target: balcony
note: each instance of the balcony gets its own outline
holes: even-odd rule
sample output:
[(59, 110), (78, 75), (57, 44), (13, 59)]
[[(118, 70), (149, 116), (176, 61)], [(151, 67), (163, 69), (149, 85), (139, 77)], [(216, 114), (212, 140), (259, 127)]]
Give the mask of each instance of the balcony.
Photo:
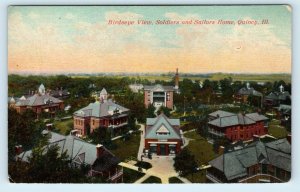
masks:
[(219, 137), (224, 137), (225, 135), (225, 134), (219, 131), (215, 131), (214, 129), (208, 129), (208, 132), (211, 134), (215, 135)]
[(129, 124), (127, 123), (129, 122), (125, 122), (120, 124), (110, 125), (107, 127), (112, 128), (114, 129), (122, 127)]

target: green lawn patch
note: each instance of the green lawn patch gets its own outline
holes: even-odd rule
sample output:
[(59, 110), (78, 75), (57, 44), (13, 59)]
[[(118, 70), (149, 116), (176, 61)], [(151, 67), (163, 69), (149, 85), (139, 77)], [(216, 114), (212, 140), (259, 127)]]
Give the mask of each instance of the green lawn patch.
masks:
[(144, 181), (141, 183), (162, 183), (160, 178), (153, 176), (151, 176)]
[(123, 183), (133, 183), (137, 180), (144, 176), (145, 174), (146, 173), (142, 173), (125, 167), (123, 167)]
[(140, 143), (140, 132), (136, 132), (131, 135), (130, 135), (129, 139), (124, 141), (121, 137), (121, 139), (114, 140), (113, 142), (116, 146), (115, 149), (110, 150), (110, 151), (123, 161), (127, 159), (136, 159)]
[[(188, 146), (185, 147), (195, 156), (196, 163), (197, 161), (198, 166), (200, 166), (204, 164), (208, 164), (209, 161), (217, 157), (218, 155), (213, 150), (213, 145), (209, 143), (208, 142), (205, 138), (201, 137), (196, 131), (192, 131), (184, 134), (185, 137), (193, 139), (194, 140), (190, 140)], [(204, 169), (203, 171), (199, 171), (193, 174), (187, 175), (186, 178), (192, 182), (195, 183), (205, 183), (206, 181), (206, 177)]]
[(273, 136), (277, 138), (284, 138), (286, 137), (288, 133), (284, 127), (280, 125), (280, 121), (276, 120), (271, 120), (271, 122), (269, 124), (268, 133)]
[(135, 166), (140, 167), (145, 169), (149, 169), (153, 167), (152, 166), (149, 162), (139, 161), (135, 164)]
[(69, 120), (55, 121), (53, 124), (55, 128), (55, 130), (61, 134), (66, 135), (68, 135), (73, 128), (73, 119), (67, 119)]
[(184, 182), (179, 179), (180, 178), (174, 177), (170, 177), (169, 179), (169, 183), (182, 183)]

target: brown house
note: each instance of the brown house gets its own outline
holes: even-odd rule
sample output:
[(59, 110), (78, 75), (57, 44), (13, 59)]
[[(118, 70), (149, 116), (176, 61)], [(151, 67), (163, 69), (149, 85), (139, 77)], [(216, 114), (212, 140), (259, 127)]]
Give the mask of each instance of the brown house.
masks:
[(172, 109), (173, 109), (173, 100), (174, 88), (171, 86), (164, 86), (157, 84), (158, 85), (150, 86), (144, 86), (144, 103), (147, 108), (149, 105), (153, 105), (154, 107), (158, 108), (162, 106)]
[(162, 155), (174, 155), (180, 152), (182, 144), (183, 144), (182, 134), (180, 130), (180, 120), (178, 119), (170, 119), (163, 114), (162, 114), (155, 118), (147, 118), (145, 132), (145, 150), (148, 150), (151, 154)]
[(17, 112), (21, 113), (29, 109), (36, 113), (37, 114), (37, 118), (39, 117), (41, 113), (45, 112), (50, 114), (50, 117), (54, 117), (56, 112), (64, 109), (64, 105), (63, 101), (56, 98), (50, 95), (45, 90), (45, 88), (43, 84), (41, 84), (37, 93), (33, 95), (26, 98), (24, 96), (19, 99), (18, 100), (13, 106), (17, 111)]
[(207, 170), (206, 174), (206, 178), (210, 181), (214, 183), (270, 183), (286, 182), (290, 179), (291, 175), (291, 146), (287, 139), (280, 139), (275, 141), (264, 143), (260, 141), (256, 141), (241, 149), (230, 151), (225, 153), (214, 159), (209, 162), (210, 167)]
[(119, 130), (128, 125), (128, 117), (129, 109), (128, 109), (113, 102), (113, 101), (102, 95), (100, 99), (102, 101), (96, 101), (95, 103), (91, 103), (87, 106), (77, 111), (73, 114), (74, 124), (74, 130), (76, 130), (78, 135), (83, 136), (93, 132), (96, 128), (111, 128), (114, 134), (119, 131)]
[[(59, 154), (66, 152), (71, 161), (70, 166), (74, 167), (79, 168), (83, 165), (89, 167), (88, 176), (95, 177), (100, 176), (104, 178), (107, 182), (118, 183), (123, 181), (123, 167), (119, 166), (120, 160), (113, 154), (103, 146), (99, 144), (95, 145), (88, 143), (75, 136), (71, 135), (65, 136), (57, 133), (44, 130), (41, 134), (49, 136), (49, 143), (46, 147), (46, 151), (48, 146), (56, 145), (60, 147)], [(32, 150), (28, 150), (30, 151), (25, 151), (17, 155), (16, 159), (21, 161), (28, 162), (28, 158), (31, 156)]]
[(232, 141), (247, 140), (251, 140), (254, 134), (259, 136), (267, 134), (268, 130), (267, 131), (268, 123), (268, 118), (263, 115), (257, 113), (241, 114), (235, 114), (224, 111), (219, 110), (215, 112), (210, 114), (209, 114), (208, 131), (209, 139), (214, 140), (220, 138), (226, 138)]

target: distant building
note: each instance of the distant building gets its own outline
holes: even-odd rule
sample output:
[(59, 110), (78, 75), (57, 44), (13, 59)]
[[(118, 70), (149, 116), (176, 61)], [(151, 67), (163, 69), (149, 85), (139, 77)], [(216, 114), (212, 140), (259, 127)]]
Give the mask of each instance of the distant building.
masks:
[[(98, 145), (94, 145), (86, 142), (73, 135), (64, 136), (57, 133), (44, 130), (42, 133), (49, 136), (49, 143), (45, 149), (55, 144), (59, 147), (59, 155), (66, 152), (70, 160), (70, 166), (79, 168), (83, 165), (89, 167), (88, 176), (101, 176), (106, 179), (107, 182), (117, 183), (118, 182), (122, 182), (123, 178), (123, 167), (119, 166), (120, 160), (113, 154), (103, 146), (99, 144)], [(17, 155), (16, 160), (21, 161), (28, 162), (28, 158), (32, 155), (32, 150), (22, 152), (19, 145), (17, 148), (18, 152)]]
[(178, 68), (176, 68), (176, 71), (174, 79), (175, 83), (174, 90), (176, 93), (180, 93), (179, 84), (179, 77)]
[(251, 94), (251, 96), (260, 97), (262, 98), (263, 94), (260, 92), (255, 90), (254, 88), (250, 87), (250, 85), (247, 81), (246, 86), (246, 87), (241, 88), (235, 95), (234, 93), (234, 98), (235, 102), (242, 103), (246, 103), (248, 102), (248, 98)]
[(146, 122), (145, 135), (145, 149), (149, 151), (151, 154), (162, 155), (174, 155), (180, 152), (182, 144), (183, 144), (183, 137), (180, 128), (180, 120), (178, 119), (170, 119), (163, 114), (160, 114), (158, 117), (154, 118), (147, 118)]
[(70, 92), (66, 89), (63, 89), (62, 86), (59, 90), (58, 87), (56, 90), (52, 90), (50, 91), (50, 95), (56, 98), (63, 99), (65, 99), (69, 97), (70, 96)]
[(143, 90), (144, 86), (142, 84), (138, 84), (134, 83), (136, 84), (130, 84), (129, 87), (130, 88), (132, 92), (137, 93), (138, 93)]
[(256, 141), (241, 149), (236, 150), (227, 152), (221, 155), (214, 159), (209, 162), (210, 168), (208, 168), (206, 174), (206, 178), (210, 181), (214, 183), (262, 183), (287, 182), (291, 177), (291, 145), (286, 138), (266, 143), (260, 141)]
[(164, 86), (157, 84), (158, 85), (150, 86), (144, 86), (144, 103), (147, 108), (149, 105), (153, 105), (157, 108), (161, 107), (162, 106), (172, 109), (173, 109), (173, 100), (174, 88), (171, 86)]
[(107, 98), (107, 93), (105, 89), (103, 89), (100, 94), (99, 101), (94, 102), (83, 108), (77, 111), (73, 114), (74, 124), (74, 130), (77, 130), (79, 135), (87, 135), (92, 132), (97, 128), (102, 127), (111, 128), (115, 134), (117, 132), (123, 127), (128, 125), (128, 115), (129, 109), (126, 108), (117, 104), (111, 100)]
[(104, 87), (101, 91), (97, 91), (93, 92), (91, 96), (95, 98), (95, 100), (101, 100), (99, 101), (107, 100), (109, 95), (106, 89)]
[(289, 92), (288, 91), (284, 91), (284, 89), (283, 85), (280, 85), (279, 90), (279, 92), (275, 91), (270, 93), (265, 97), (264, 101), (264, 105), (268, 107), (276, 107), (280, 105), (281, 104), (285, 104), (290, 105), (291, 103), (291, 96)]
[(209, 114), (208, 131), (209, 139), (213, 141), (219, 138), (226, 138), (232, 141), (247, 140), (251, 140), (255, 134), (259, 136), (267, 134), (268, 118), (263, 115), (257, 113), (241, 114), (235, 114), (220, 110), (213, 113)]
[(36, 113), (38, 118), (39, 116), (42, 112), (49, 113), (51, 117), (54, 117), (56, 112), (64, 109), (64, 105), (63, 101), (56, 98), (50, 95), (48, 91), (47, 93), (43, 84), (41, 84), (38, 90), (38, 92), (33, 95), (26, 98), (23, 96), (15, 103), (14, 108), (18, 111), (16, 112), (22, 113), (28, 109), (29, 109)]

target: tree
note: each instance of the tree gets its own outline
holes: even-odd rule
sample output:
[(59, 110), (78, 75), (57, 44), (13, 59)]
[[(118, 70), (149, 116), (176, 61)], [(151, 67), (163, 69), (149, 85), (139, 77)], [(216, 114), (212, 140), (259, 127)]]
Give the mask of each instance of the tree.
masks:
[(231, 143), (230, 142), (227, 138), (218, 138), (220, 139), (216, 139), (213, 144), (213, 149), (215, 153), (219, 153), (219, 147), (222, 146), (226, 147), (227, 146)]
[(174, 167), (177, 172), (179, 172), (179, 175), (184, 176), (185, 176), (189, 174), (193, 174), (195, 172), (198, 165), (197, 164), (194, 155), (192, 155), (188, 149), (184, 148), (179, 154), (178, 153), (174, 159), (175, 163), (174, 162)]
[(159, 115), (162, 113), (166, 115), (168, 117), (170, 117), (170, 111), (172, 111), (168, 108), (163, 106), (161, 106), (157, 112), (158, 116)]

